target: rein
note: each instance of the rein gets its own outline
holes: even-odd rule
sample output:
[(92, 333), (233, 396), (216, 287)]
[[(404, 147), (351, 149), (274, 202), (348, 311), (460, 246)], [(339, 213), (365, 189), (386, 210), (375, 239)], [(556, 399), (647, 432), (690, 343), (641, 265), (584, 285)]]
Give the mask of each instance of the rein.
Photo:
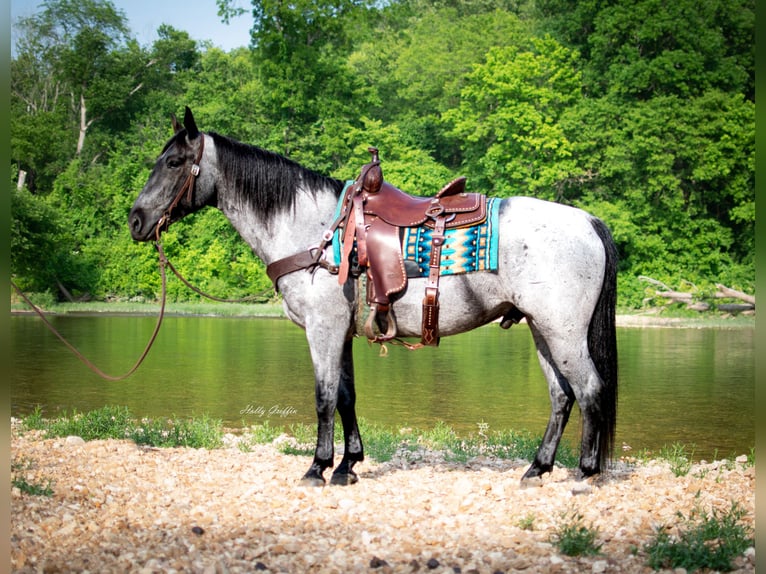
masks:
[(50, 331), (66, 346), (90, 369), (95, 373), (104, 379), (111, 381), (120, 381), (128, 377), (134, 373), (142, 363), (148, 354), (159, 332), (164, 315), (166, 300), (166, 280), (165, 265), (169, 263), (163, 252), (161, 244), (156, 243), (159, 256), (159, 265), (162, 282), (162, 291), (160, 312), (153, 332), (143, 352), (133, 366), (124, 374), (117, 376), (110, 375), (101, 370), (89, 360), (56, 329), (48, 320), (42, 310), (33, 303), (15, 283), (12, 279), (10, 284), (21, 297), (35, 312), (39, 316)]
[(132, 367), (124, 374), (117, 376), (111, 375), (104, 372), (88, 359), (55, 328), (46, 317), (44, 312), (30, 300), (22, 290), (11, 279), (11, 285), (28, 306), (40, 317), (48, 329), (76, 356), (93, 372), (108, 381), (121, 381), (133, 374), (145, 360), (158, 335), (165, 313), (167, 290), (166, 265), (190, 289), (207, 298), (220, 302), (241, 302), (257, 298), (258, 295), (240, 299), (221, 299), (205, 293), (192, 285), (178, 272), (166, 257), (160, 239), (161, 231), (169, 227), (171, 219), (171, 213), (181, 200), (183, 196), (187, 193), (187, 201), (191, 201), (194, 185), (200, 170), (199, 164), (204, 150), (204, 138), (203, 136), (197, 157), (187, 177), (179, 191), (158, 222), (155, 229), (155, 246), (158, 252), (159, 266), (162, 289), (160, 310), (156, 324), (148, 342), (142, 353)]

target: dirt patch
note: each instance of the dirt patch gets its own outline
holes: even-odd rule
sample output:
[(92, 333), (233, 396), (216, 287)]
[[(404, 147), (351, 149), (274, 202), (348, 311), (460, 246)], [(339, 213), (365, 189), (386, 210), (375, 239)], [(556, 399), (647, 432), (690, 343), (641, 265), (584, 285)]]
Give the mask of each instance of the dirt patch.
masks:
[[(687, 476), (675, 477), (666, 463), (629, 464), (623, 461), (599, 479), (577, 482), (569, 471), (557, 468), (537, 486), (522, 488), (519, 483), (527, 463), (478, 458), (465, 464), (448, 463), (437, 453), (425, 453), (416, 460), (401, 458), (382, 464), (367, 461), (358, 465), (360, 483), (347, 487), (303, 487), (298, 480), (309, 466), (310, 458), (281, 454), (273, 445), (257, 446), (245, 453), (230, 441), (226, 448), (215, 450), (145, 448), (128, 441), (91, 441), (47, 439), (34, 432), (19, 433), (17, 427), (11, 432), (14, 475), (32, 484), (51, 484), (53, 496), (34, 496), (12, 488), (11, 557), (14, 572), (193, 572), (205, 574), (266, 571), (282, 572), (651, 572), (642, 549), (660, 525), (676, 525), (679, 511), (687, 517), (694, 508), (728, 510), (734, 500), (748, 513), (743, 521), (753, 526), (755, 468), (741, 463), (720, 461), (695, 465)], [(564, 515), (581, 514), (585, 523), (598, 529), (599, 556), (574, 558), (560, 554), (551, 540)], [(735, 559), (739, 572), (754, 572), (754, 549)]]

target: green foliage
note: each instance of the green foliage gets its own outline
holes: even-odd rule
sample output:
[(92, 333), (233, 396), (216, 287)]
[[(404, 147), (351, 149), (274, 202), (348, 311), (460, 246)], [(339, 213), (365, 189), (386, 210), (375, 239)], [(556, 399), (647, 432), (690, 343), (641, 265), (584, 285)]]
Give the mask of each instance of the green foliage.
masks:
[(13, 487), (17, 488), (22, 492), (34, 496), (44, 496), (49, 497), (53, 495), (53, 491), (51, 487), (52, 481), (49, 479), (45, 485), (37, 483), (31, 483), (22, 477), (14, 477), (11, 482)]
[(86, 441), (111, 438), (122, 439), (126, 438), (132, 425), (131, 416), (126, 407), (115, 407), (107, 406), (83, 414), (75, 411), (70, 415), (65, 414), (46, 423), (45, 428), (50, 436), (64, 437), (69, 436), (78, 436)]
[(70, 415), (65, 414), (53, 419), (43, 419), (41, 410), (37, 408), (32, 414), (24, 418), (22, 422), (25, 428), (46, 431), (47, 435), (56, 437), (77, 436), (87, 441), (102, 439), (130, 439), (138, 444), (162, 447), (219, 448), (222, 444), (222, 422), (205, 416), (188, 419), (144, 419), (137, 422), (127, 407), (107, 406), (85, 413), (79, 413), (75, 411)]
[(476, 66), (466, 78), (466, 84), (460, 92), (460, 105), (444, 113), (444, 120), (451, 128), (450, 135), (460, 141), (465, 163), (472, 168), (469, 173), (481, 188), (500, 196), (509, 196), (521, 192), (555, 200), (555, 183), (568, 177), (576, 170), (569, 143), (558, 120), (565, 109), (576, 101), (579, 95), (580, 79), (575, 66), (577, 54), (560, 45), (552, 37), (532, 38), (525, 47), (491, 48), (486, 55), (486, 63)]
[(712, 571), (729, 571), (733, 569), (732, 559), (741, 554), (754, 543), (752, 529), (741, 521), (747, 514), (735, 501), (728, 510), (723, 512), (714, 508), (710, 513), (696, 507), (687, 518), (681, 512), (677, 514), (680, 524), (674, 527), (664, 526), (658, 528), (652, 541), (644, 546), (648, 565), (656, 570), (681, 568), (691, 572), (701, 569), (708, 569)]
[(58, 252), (58, 242), (62, 233), (61, 224), (58, 219), (58, 212), (52, 208), (41, 198), (31, 194), (26, 187), (20, 190), (13, 188), (11, 192), (11, 240), (10, 247), (12, 275), (23, 277), (22, 286), (33, 291), (45, 290), (51, 287), (52, 281), (56, 274), (56, 260)]
[(552, 537), (552, 541), (562, 554), (569, 556), (598, 555), (600, 551), (601, 545), (596, 542), (599, 534), (598, 529), (592, 525), (585, 524), (583, 515), (576, 511), (569, 513), (565, 513), (562, 517), (562, 522), (558, 524)]
[(180, 447), (214, 449), (222, 446), (222, 422), (205, 416), (192, 419), (183, 419), (175, 418), (164, 420), (160, 419), (148, 420), (142, 420), (131, 429), (128, 436), (137, 444), (159, 447)]
[[(468, 189), (501, 196), (531, 195), (581, 207), (601, 217), (612, 230), (619, 249), (619, 306), (639, 309), (647, 298), (641, 274), (671, 285), (689, 282), (704, 290), (719, 282), (747, 292), (754, 292), (754, 0), (659, 3), (654, 0), (600, 2), (564, 0), (454, 2), (325, 0), (251, 0), (248, 9), (231, 0), (217, 0), (221, 16), (253, 15), (252, 44), (228, 52), (196, 43), (187, 32), (162, 24), (153, 46), (141, 47), (128, 33), (124, 15), (107, 0), (45, 2), (38, 13), (14, 23), (18, 38), (11, 66), (11, 146), (13, 171), (27, 171), (27, 190), (13, 193), (12, 274), (27, 290), (103, 300), (154, 299), (160, 294), (155, 251), (148, 245), (134, 244), (127, 230), (126, 216), (171, 131), (168, 116), (190, 104), (201, 127), (282, 153), (320, 172), (353, 179), (372, 145), (379, 148), (386, 178), (406, 191), (430, 196), (456, 175), (468, 175)], [(174, 225), (164, 239), (170, 260), (203, 289), (232, 299), (257, 293), (270, 286), (262, 265), (219, 213), (209, 210)], [(171, 301), (197, 300), (197, 295), (171, 280)]]
[(690, 453), (686, 446), (680, 443), (673, 443), (672, 445), (662, 447), (658, 454), (658, 458), (666, 461), (670, 464), (670, 468), (674, 475), (678, 477), (687, 475), (691, 469), (693, 462), (693, 447)]

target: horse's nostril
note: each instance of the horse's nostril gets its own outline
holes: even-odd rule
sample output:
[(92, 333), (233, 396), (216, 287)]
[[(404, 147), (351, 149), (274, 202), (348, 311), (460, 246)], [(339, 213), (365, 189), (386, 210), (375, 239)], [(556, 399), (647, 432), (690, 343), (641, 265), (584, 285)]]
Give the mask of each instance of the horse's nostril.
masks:
[(143, 225), (143, 220), (140, 214), (137, 211), (130, 214), (129, 219), (129, 225), (131, 230), (134, 235), (138, 234), (141, 230)]

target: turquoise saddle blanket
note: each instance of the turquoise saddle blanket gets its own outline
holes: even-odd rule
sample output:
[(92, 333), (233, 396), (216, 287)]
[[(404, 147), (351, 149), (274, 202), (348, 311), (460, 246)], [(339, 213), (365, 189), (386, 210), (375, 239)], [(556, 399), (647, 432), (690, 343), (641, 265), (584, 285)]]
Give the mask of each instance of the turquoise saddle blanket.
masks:
[[(480, 271), (496, 271), (498, 260), (498, 218), (501, 198), (488, 198), (487, 217), (483, 223), (473, 226), (445, 230), (445, 243), (442, 248), (441, 257), (440, 275), (451, 275), (469, 273)], [(424, 226), (419, 227), (403, 228), (402, 248), (405, 259), (416, 263), (422, 277), (428, 277), (431, 251), (431, 242), (432, 230)], [(335, 264), (339, 266), (341, 258), (341, 230), (336, 230), (333, 239), (333, 249)], [(342, 192), (335, 217), (339, 215), (343, 198), (346, 194)]]

